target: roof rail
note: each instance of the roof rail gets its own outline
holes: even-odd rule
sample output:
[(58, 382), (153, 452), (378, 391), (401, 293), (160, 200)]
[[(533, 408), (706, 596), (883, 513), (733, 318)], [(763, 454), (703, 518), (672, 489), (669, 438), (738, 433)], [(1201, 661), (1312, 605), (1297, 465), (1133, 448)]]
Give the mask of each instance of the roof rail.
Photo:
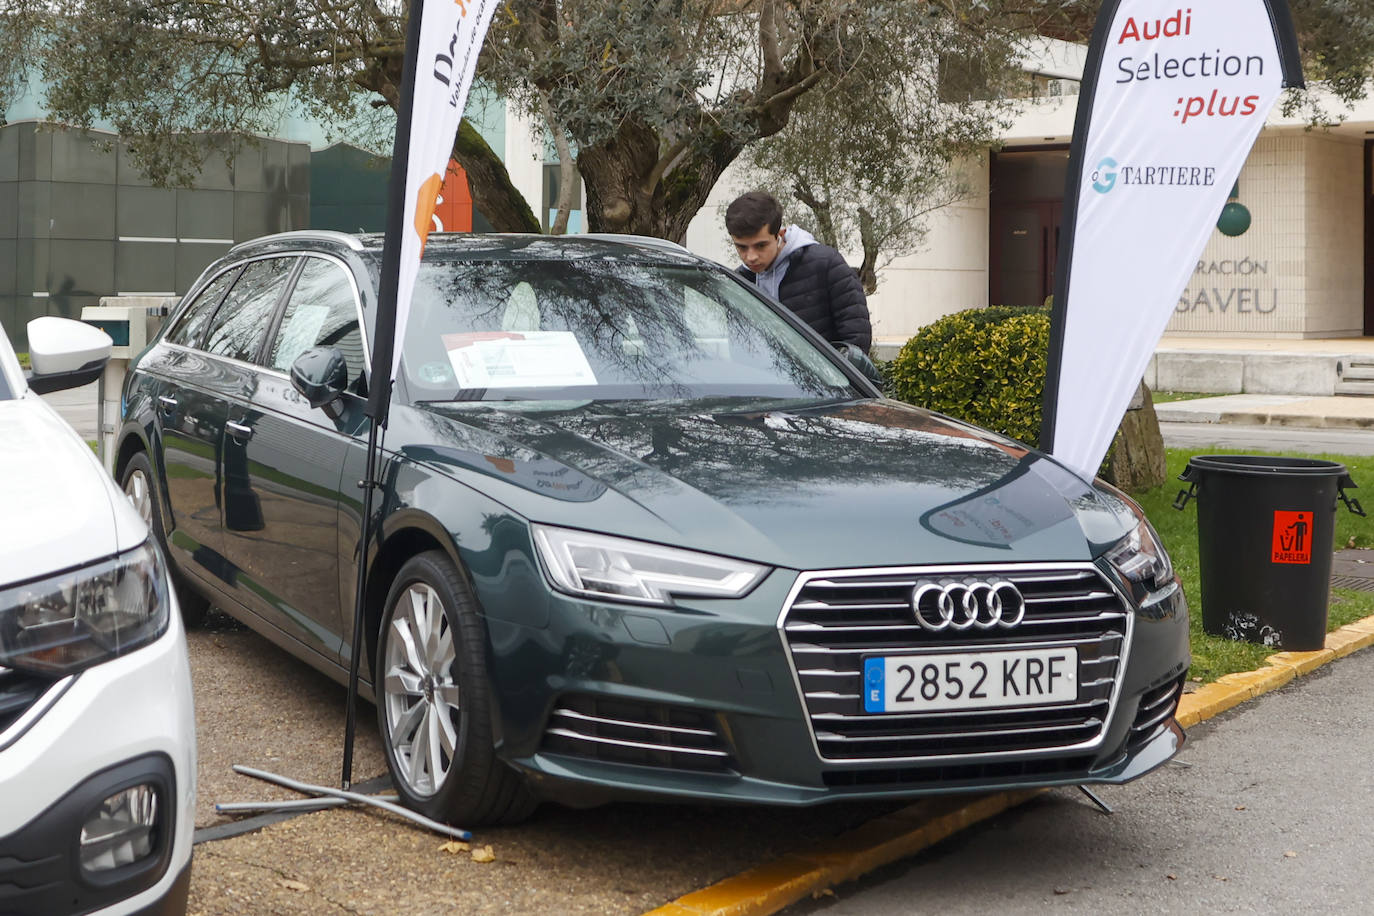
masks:
[(607, 233), (582, 233), (575, 236), (576, 237), (629, 244), (635, 244), (674, 252), (691, 254), (691, 252), (683, 246), (669, 240), (656, 237), (628, 234)]
[(355, 251), (363, 251), (365, 246), (352, 234), (331, 230), (294, 230), (264, 236), (238, 243), (230, 248), (230, 254), (249, 244), (255, 244), (270, 240), (327, 240), (343, 244)]

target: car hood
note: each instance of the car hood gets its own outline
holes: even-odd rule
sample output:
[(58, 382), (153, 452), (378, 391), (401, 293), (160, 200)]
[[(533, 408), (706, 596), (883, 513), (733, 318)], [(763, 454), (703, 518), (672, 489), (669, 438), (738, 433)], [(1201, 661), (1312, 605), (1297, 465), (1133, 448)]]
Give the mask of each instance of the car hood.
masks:
[(146, 528), (97, 460), (90, 447), (38, 396), (28, 392), (23, 398), (0, 401), (0, 506), (4, 507), (5, 524), (0, 527), (0, 587), (96, 561), (137, 545), (146, 538)]
[(410, 458), (483, 476), (469, 481), (531, 520), (652, 540), (788, 567), (809, 569), (967, 562), (1082, 561), (1092, 559), (1136, 523), (1121, 501), (1098, 490), (1051, 459), (1020, 444), (925, 410), (893, 401), (865, 400), (794, 409), (712, 410), (708, 404), (626, 402), (533, 412), (480, 405), (430, 405), (418, 413), (425, 434), (402, 440), (427, 443), (402, 449)]

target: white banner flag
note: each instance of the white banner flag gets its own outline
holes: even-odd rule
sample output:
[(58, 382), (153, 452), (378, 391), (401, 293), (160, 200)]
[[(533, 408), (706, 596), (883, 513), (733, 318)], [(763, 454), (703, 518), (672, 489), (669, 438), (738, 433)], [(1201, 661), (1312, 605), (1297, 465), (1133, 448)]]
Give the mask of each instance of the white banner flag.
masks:
[[(374, 341), (373, 394), (368, 405), (371, 416), (385, 416), (384, 402), (399, 366), (410, 309), (412, 291), (427, 237), (435, 226), (434, 215), (484, 38), (499, 0), (412, 0), (411, 15), (418, 17), (419, 31), (409, 37), (407, 77), (413, 82), (402, 90), (409, 103), (402, 105), (392, 177), (394, 196), (395, 171), (404, 157), (404, 192), (399, 202), (393, 199), (388, 206), (402, 209), (399, 221), (391, 213), (388, 224), (388, 253), (397, 245), (389, 235), (399, 230), (399, 254), (394, 264), (384, 258), (380, 308)], [(388, 271), (395, 271), (394, 314), (389, 299)], [(386, 358), (389, 366), (377, 366), (376, 355)]]
[(1067, 241), (1056, 284), (1042, 447), (1089, 478), (1095, 475), (1255, 140), (1284, 85), (1301, 85), (1290, 18), (1284, 0), (1204, 0), (1187, 5), (1174, 0), (1108, 0), (1101, 11), (1088, 56), (1071, 154), (1066, 202)]

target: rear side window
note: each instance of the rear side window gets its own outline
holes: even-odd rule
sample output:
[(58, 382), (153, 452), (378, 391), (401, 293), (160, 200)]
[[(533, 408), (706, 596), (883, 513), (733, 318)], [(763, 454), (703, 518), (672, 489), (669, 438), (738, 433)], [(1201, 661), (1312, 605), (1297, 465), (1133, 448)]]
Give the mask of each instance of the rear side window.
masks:
[(263, 338), (289, 274), (297, 259), (293, 257), (263, 259), (249, 263), (238, 280), (229, 291), (210, 324), (204, 349), (211, 353), (247, 362), (255, 361)]
[(273, 342), (267, 363), (272, 368), (286, 373), (301, 353), (314, 346), (339, 347), (347, 362), (350, 382), (354, 389), (363, 372), (364, 359), (356, 296), (347, 270), (335, 261), (316, 257), (306, 257), (302, 271), (287, 302), (276, 338)]
[(208, 283), (181, 314), (176, 324), (165, 337), (168, 342), (190, 347), (196, 346), (200, 339), (201, 333), (220, 302), (239, 272), (237, 266), (220, 274)]

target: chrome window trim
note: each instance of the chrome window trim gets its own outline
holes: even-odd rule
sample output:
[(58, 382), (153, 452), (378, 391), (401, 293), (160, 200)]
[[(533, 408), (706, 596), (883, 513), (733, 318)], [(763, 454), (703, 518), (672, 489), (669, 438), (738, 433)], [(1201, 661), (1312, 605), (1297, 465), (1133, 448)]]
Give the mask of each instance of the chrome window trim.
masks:
[(284, 241), (301, 241), (308, 240), (339, 243), (345, 245), (354, 251), (361, 252), (366, 248), (354, 235), (334, 230), (319, 230), (292, 230), (254, 238), (237, 244), (230, 248), (228, 253), (232, 254), (248, 246), (255, 246), (265, 242)]
[[(297, 253), (302, 259), (312, 257), (331, 261), (341, 268), (348, 279), (352, 291), (355, 310), (359, 325), (366, 372), (371, 367), (371, 348), (361, 303), (361, 291), (356, 277), (345, 260), (329, 252), (302, 251)], [(285, 373), (263, 364), (260, 368), (278, 375), (289, 378), (289, 373)], [(270, 357), (270, 341), (268, 341), (268, 348), (265, 356)], [(285, 308), (283, 308), (281, 317), (285, 317)], [(294, 293), (295, 287), (294, 283), (290, 292)], [(360, 244), (356, 250), (363, 250)], [(294, 279), (299, 280), (299, 272)], [(291, 301), (288, 295), (287, 304)]]
[[(253, 261), (269, 257), (317, 257), (333, 261), (342, 269), (348, 278), (353, 294), (355, 310), (359, 323), (366, 366), (371, 367), (371, 347), (362, 310), (360, 288), (356, 278), (345, 261), (335, 255), (324, 252), (303, 251), (288, 253), (278, 252), (245, 259), (225, 269), (229, 270), (245, 266)], [(289, 381), (289, 374), (260, 363), (243, 361), (236, 358), (214, 353), (202, 348), (189, 346), (163, 339), (162, 345), (175, 350), (195, 354), (266, 373)], [(214, 275), (218, 277), (225, 270)]]
[[(1114, 579), (1089, 560), (1059, 563), (1049, 562), (882, 567), (804, 571), (799, 574), (789, 590), (774, 625), (792, 677), (792, 683), (818, 764), (825, 768), (874, 765), (927, 764), (993, 761), (1031, 756), (1068, 755), (1094, 750), (1101, 746), (1116, 715), (1124, 683), (1125, 667), (1130, 655), (1137, 608)], [(786, 619), (795, 599), (805, 586), (818, 579), (848, 579), (906, 575), (933, 576), (986, 574), (996, 572), (1005, 575), (1007, 570), (1030, 572), (1087, 573), (1079, 578), (1093, 577), (1107, 584), (1124, 609), (1126, 620), (1117, 671), (1102, 728), (1094, 739), (1076, 744), (1021, 750), (896, 757), (861, 757), (838, 759), (824, 757), (820, 749), (816, 729), (787, 636)], [(1027, 640), (1028, 645), (998, 645), (998, 652), (1043, 645), (1044, 641)], [(933, 647), (926, 653), (915, 651), (912, 655), (949, 653), (949, 647)]]
[[(252, 264), (259, 261), (271, 259), (278, 260), (289, 259), (299, 261), (299, 253), (287, 251), (265, 253), (245, 258), (234, 264), (245, 271)], [(287, 270), (282, 290), (269, 313), (269, 331), (282, 303), (281, 296), (287, 287), (294, 289), (294, 280), (298, 275), (300, 263), (293, 263)], [(203, 347), (192, 349), (206, 356), (238, 364), (254, 366), (260, 365), (213, 352)], [(208, 340), (212, 327), (207, 325), (201, 335)], [(258, 343), (257, 351), (260, 355), (266, 342), (265, 338)], [(222, 299), (212, 318), (212, 322), (225, 303)], [(239, 281), (237, 279), (225, 294), (232, 294)]]

